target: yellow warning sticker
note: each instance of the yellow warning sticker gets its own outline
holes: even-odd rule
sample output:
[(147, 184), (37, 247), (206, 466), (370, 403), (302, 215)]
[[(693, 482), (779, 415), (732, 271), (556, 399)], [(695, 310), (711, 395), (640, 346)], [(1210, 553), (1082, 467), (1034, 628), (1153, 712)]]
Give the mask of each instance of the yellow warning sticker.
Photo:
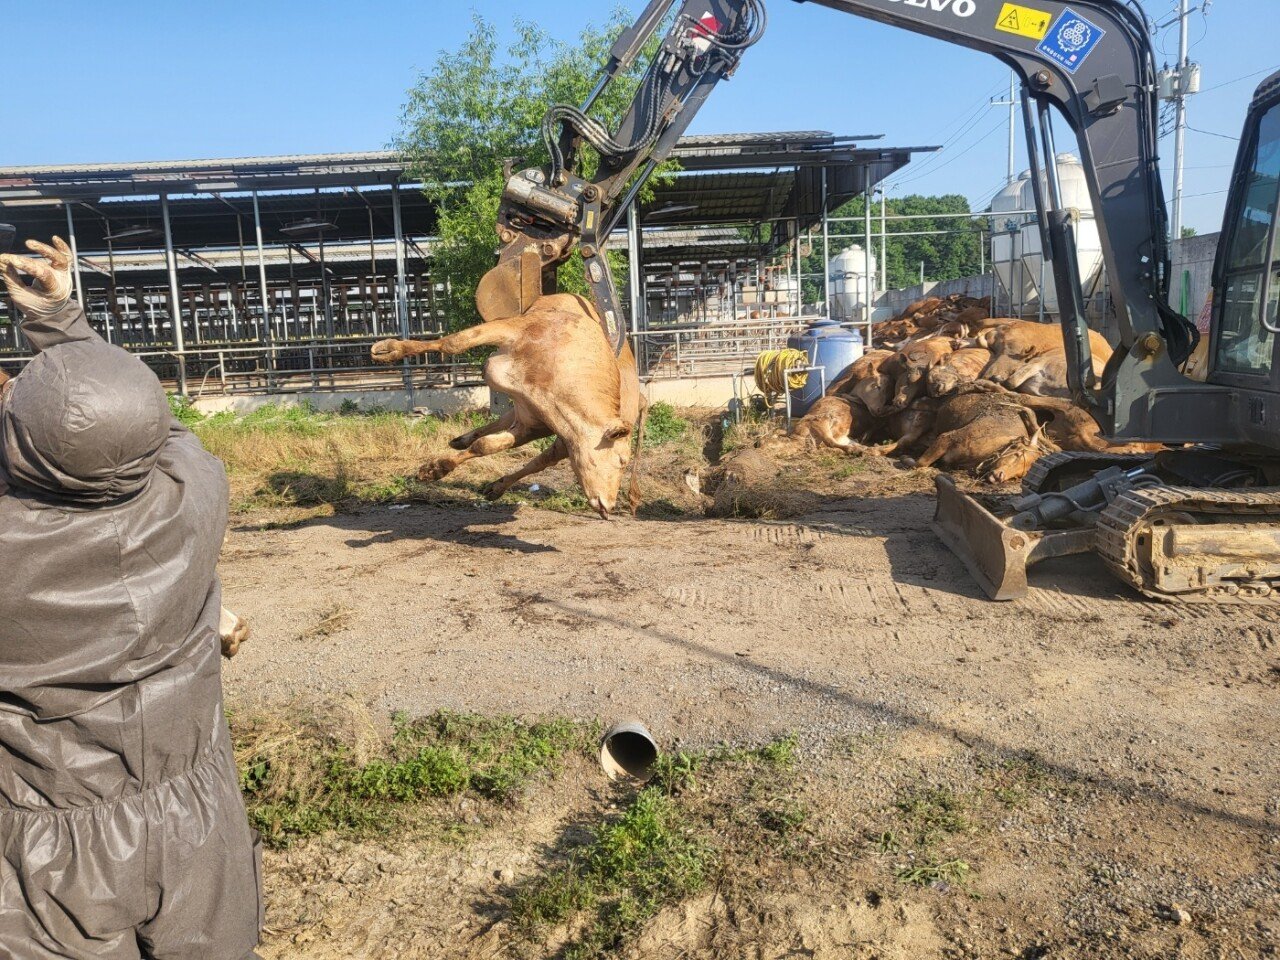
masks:
[(1013, 3), (1004, 3), (995, 25), (997, 29), (1036, 40), (1044, 40), (1053, 19), (1052, 13)]

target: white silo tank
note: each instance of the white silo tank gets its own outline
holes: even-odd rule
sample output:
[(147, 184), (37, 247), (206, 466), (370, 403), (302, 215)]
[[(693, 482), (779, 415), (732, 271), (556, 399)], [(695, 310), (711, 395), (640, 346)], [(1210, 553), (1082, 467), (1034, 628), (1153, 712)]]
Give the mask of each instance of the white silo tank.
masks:
[[(1099, 232), (1082, 164), (1074, 154), (1063, 153), (1056, 156), (1063, 207), (1079, 209), (1080, 216), (1075, 226), (1081, 286), (1087, 299), (1093, 296), (1101, 284), (1103, 261)], [(1038, 294), (1041, 268), (1043, 261), (1039, 225), (1033, 217), (1021, 229), (1022, 257), (1033, 296)], [(1057, 313), (1058, 305), (1051, 264), (1045, 264), (1045, 289), (1044, 304), (1046, 312)], [(1024, 185), (1022, 200), (1026, 209), (1034, 208), (1034, 193), (1029, 174)], [(1046, 174), (1042, 173), (1041, 179), (1047, 204), (1049, 200)]]
[[(874, 254), (869, 260), (862, 246), (854, 244), (831, 259), (828, 266), (831, 296), (830, 315), (833, 319), (848, 320), (862, 320), (863, 307), (869, 302), (869, 288), (874, 289), (877, 266)], [(868, 266), (870, 270), (870, 286), (867, 275)]]
[(995, 195), (990, 204), (991, 260), (1003, 296), (998, 297), (1000, 314), (1015, 314), (1035, 293), (1035, 287), (1029, 282), (1023, 260), (1022, 228), (1032, 217), (1014, 211), (1032, 209), (1034, 204), (1026, 204), (1023, 197), (1030, 180), (1030, 171), (1024, 171), (1017, 179), (1008, 184)]
[(788, 274), (774, 276), (771, 286), (777, 295), (777, 303), (778, 315), (794, 316), (799, 314), (799, 298), (797, 294), (797, 281), (794, 275)]

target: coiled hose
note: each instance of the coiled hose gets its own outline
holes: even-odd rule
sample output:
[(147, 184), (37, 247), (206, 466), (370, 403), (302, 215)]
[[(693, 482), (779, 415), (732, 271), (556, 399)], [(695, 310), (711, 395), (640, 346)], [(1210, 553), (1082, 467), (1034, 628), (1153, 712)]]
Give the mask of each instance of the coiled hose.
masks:
[(788, 390), (800, 390), (807, 384), (808, 372), (792, 372), (792, 368), (809, 366), (809, 358), (805, 351), (792, 348), (762, 351), (758, 356), (755, 365), (754, 374), (756, 386), (766, 397), (770, 404)]

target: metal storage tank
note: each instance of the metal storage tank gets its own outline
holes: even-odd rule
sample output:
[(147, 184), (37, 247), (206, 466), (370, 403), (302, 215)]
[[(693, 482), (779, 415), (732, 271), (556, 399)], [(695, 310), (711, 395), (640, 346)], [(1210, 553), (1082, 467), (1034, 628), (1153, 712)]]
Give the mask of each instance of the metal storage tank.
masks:
[(814, 322), (803, 331), (788, 338), (787, 346), (805, 352), (810, 366), (823, 366), (823, 373), (811, 372), (804, 387), (790, 391), (793, 415), (803, 415), (824, 393), (824, 389), (841, 376), (865, 352), (861, 332), (834, 320), (825, 319)]
[[(1103, 258), (1098, 228), (1082, 165), (1073, 153), (1061, 153), (1057, 158), (1063, 206), (1080, 210), (1080, 217), (1076, 225), (1076, 235), (1081, 284), (1087, 301), (1100, 289), (1103, 278)], [(1033, 216), (1021, 229), (1022, 258), (1030, 288), (1038, 295), (1043, 258), (1038, 224)], [(1057, 299), (1051, 264), (1045, 264), (1044, 271), (1045, 288), (1044, 305), (1046, 312), (1057, 313)], [(1028, 173), (1021, 200), (1024, 209), (1034, 209), (1035, 203), (1033, 187)], [(1047, 181), (1043, 173), (1042, 180), (1047, 201)]]
[[(831, 296), (830, 314), (833, 319), (846, 320), (862, 320), (863, 307), (868, 301), (868, 285), (866, 275), (868, 264), (864, 249), (861, 245), (855, 244), (832, 258), (828, 266)], [(871, 285), (874, 286), (877, 268), (875, 255), (870, 258)]]
[(1022, 228), (1033, 216), (1013, 213), (1013, 211), (1032, 209), (1034, 205), (1023, 205), (1024, 191), (1029, 192), (1030, 172), (1025, 170), (1020, 176), (997, 193), (990, 203), (991, 258), (994, 271), (1003, 294), (992, 307), (999, 311), (996, 315), (1017, 315), (1022, 306), (1035, 297), (1035, 286), (1030, 282), (1023, 261)]

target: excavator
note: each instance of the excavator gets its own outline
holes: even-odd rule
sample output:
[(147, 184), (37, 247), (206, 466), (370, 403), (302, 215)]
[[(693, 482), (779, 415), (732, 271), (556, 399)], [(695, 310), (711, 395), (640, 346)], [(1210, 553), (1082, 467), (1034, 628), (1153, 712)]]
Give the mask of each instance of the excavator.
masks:
[[(1280, 587), (1280, 368), (1276, 363), (1280, 274), (1276, 211), (1280, 188), (1280, 73), (1259, 86), (1246, 118), (1214, 274), (1207, 379), (1193, 379), (1182, 372), (1200, 337), (1195, 325), (1169, 308), (1170, 237), (1158, 161), (1158, 86), (1150, 24), (1138, 3), (1111, 0), (808, 0), (825, 7), (989, 53), (1011, 68), (1018, 77), (1042, 247), (1052, 262), (1073, 401), (1093, 415), (1109, 440), (1163, 444), (1163, 452), (1141, 456), (1066, 453), (1046, 456), (1026, 476), (1021, 496), (990, 505), (961, 492), (949, 477), (938, 476), (935, 529), (992, 599), (1009, 600), (1027, 592), (1027, 568), (1042, 559), (1095, 552), (1120, 579), (1146, 596), (1172, 602), (1266, 603)], [(626, 335), (603, 243), (716, 85), (729, 77), (767, 28), (763, 0), (653, 0), (614, 45), (593, 92), (581, 106), (551, 106), (542, 130), (552, 160), (544, 167), (509, 172), (498, 218), (499, 263), (480, 284), (477, 300), (485, 319), (520, 313), (555, 282), (556, 267), (578, 252), (607, 336), (620, 349)], [(1055, 119), (1074, 133), (1096, 217), (1119, 330), (1119, 343), (1100, 376), (1094, 374), (1075, 238), (1079, 212), (1065, 206), (1056, 164)], [(606, 86), (638, 72), (641, 56), (650, 58), (627, 111), (614, 131), (590, 115)]]

